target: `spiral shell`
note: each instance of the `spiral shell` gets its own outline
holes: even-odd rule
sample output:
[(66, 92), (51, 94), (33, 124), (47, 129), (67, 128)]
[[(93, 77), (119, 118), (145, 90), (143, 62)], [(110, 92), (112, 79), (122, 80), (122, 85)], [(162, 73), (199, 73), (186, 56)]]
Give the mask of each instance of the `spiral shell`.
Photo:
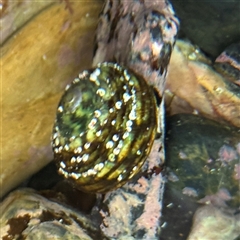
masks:
[(157, 128), (157, 111), (154, 93), (142, 77), (138, 76), (133, 72), (113, 63), (103, 63), (98, 65), (95, 69), (84, 71), (68, 86), (59, 104), (53, 133), (52, 144), (54, 152), (54, 158), (57, 164), (59, 173), (72, 182), (81, 190), (87, 192), (105, 192), (121, 186), (138, 173), (149, 153), (154, 140)]

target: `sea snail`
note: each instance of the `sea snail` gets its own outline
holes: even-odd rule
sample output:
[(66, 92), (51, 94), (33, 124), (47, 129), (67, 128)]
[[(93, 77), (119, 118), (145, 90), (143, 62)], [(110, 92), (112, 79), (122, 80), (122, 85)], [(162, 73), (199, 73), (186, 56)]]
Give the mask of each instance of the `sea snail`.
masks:
[(84, 71), (67, 86), (66, 90), (61, 99), (58, 107), (52, 139), (52, 143), (54, 154), (54, 158), (57, 164), (59, 173), (72, 182), (81, 190), (87, 192), (103, 193), (112, 190), (121, 186), (134, 176), (140, 169), (147, 157), (151, 149), (157, 129), (157, 110), (155, 97), (152, 89), (141, 76), (137, 75), (132, 71), (122, 67), (117, 64), (105, 62), (100, 64), (94, 69)]

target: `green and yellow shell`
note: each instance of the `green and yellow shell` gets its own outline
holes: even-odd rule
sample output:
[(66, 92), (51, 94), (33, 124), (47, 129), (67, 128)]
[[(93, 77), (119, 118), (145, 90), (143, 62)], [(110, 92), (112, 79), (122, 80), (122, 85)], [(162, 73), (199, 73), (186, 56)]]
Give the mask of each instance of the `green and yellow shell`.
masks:
[(155, 97), (152, 88), (148, 86), (144, 79), (133, 72), (114, 63), (103, 63), (98, 65), (95, 69), (84, 71), (68, 86), (59, 104), (53, 133), (52, 142), (54, 153), (54, 158), (57, 164), (59, 173), (72, 182), (82, 191), (91, 192), (106, 192), (121, 186), (138, 173), (147, 157), (151, 149), (157, 129), (157, 110)]

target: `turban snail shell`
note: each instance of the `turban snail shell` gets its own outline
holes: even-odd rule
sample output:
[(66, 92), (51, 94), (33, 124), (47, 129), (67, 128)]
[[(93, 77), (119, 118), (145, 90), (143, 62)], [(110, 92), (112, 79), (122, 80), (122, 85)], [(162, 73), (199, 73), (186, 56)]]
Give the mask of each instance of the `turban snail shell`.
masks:
[(103, 63), (98, 65), (95, 69), (84, 71), (68, 86), (60, 101), (57, 111), (57, 115), (53, 132), (52, 143), (54, 154), (54, 158), (57, 164), (59, 173), (72, 182), (81, 190), (87, 192), (106, 192), (121, 186), (134, 176), (140, 169), (147, 157), (151, 149), (157, 129), (157, 110), (155, 96), (151, 87), (147, 84), (143, 78), (128, 70), (114, 63)]

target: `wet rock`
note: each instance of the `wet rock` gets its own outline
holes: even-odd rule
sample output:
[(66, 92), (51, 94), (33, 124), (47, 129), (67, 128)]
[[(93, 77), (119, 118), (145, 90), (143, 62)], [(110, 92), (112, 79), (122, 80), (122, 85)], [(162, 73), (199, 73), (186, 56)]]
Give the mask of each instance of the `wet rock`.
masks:
[(228, 239), (231, 240), (239, 239), (240, 235), (239, 233), (240, 225), (240, 214), (228, 209), (217, 208), (212, 206), (205, 206), (198, 209), (194, 215), (193, 224), (190, 235), (188, 236), (187, 240), (215, 239), (222, 240)]
[(161, 161), (159, 156), (164, 153), (158, 149), (161, 148), (161, 144), (160, 140), (156, 140), (151, 153), (143, 167), (142, 172), (130, 182), (120, 188), (105, 195), (103, 201), (100, 205), (100, 213), (103, 219), (103, 221), (100, 226), (104, 235), (112, 239), (159, 239), (160, 235), (160, 226), (162, 206), (162, 197), (165, 181), (160, 169)]
[(96, 39), (96, 49), (93, 61), (93, 66), (100, 62), (109, 61), (113, 61), (130, 68), (137, 73), (144, 77), (149, 84), (154, 86), (161, 96), (165, 82), (165, 78), (167, 73), (167, 69), (173, 46), (176, 39), (179, 27), (179, 21), (170, 2), (166, 1), (159, 1), (153, 0), (151, 1), (106, 1), (98, 24)]
[(181, 24), (180, 37), (186, 38), (190, 40), (199, 46), (204, 52), (209, 54), (213, 60), (227, 47), (233, 43), (239, 41), (240, 37), (240, 29), (239, 27), (240, 17), (239, 13), (240, 9), (240, 5), (239, 1), (226, 0), (222, 1), (213, 1), (205, 0), (197, 2), (193, 0), (171, 0), (177, 15), (179, 17)]
[[(170, 180), (168, 184), (174, 188), (179, 189), (182, 193), (191, 197), (197, 201), (201, 200), (202, 203), (210, 202), (216, 205), (227, 205), (237, 208), (240, 204), (240, 193), (239, 184), (240, 179), (237, 174), (240, 157), (239, 149), (240, 143), (240, 129), (225, 125), (225, 126), (214, 121), (194, 115), (184, 114), (171, 116), (167, 121), (166, 146), (166, 164), (170, 172)], [(203, 198), (212, 195), (210, 198), (203, 200)]]
[[(228, 122), (240, 128), (240, 87), (233, 82), (230, 81), (218, 73), (213, 69), (211, 60), (206, 57), (200, 50), (199, 48), (186, 41), (178, 40), (173, 50), (170, 61), (166, 84), (166, 89), (165, 93), (166, 97), (168, 115), (172, 115), (178, 113), (198, 113), (203, 116), (223, 122)], [(237, 50), (234, 54), (238, 54)]]
[(58, 0), (57, 2), (38, 14), (33, 11), (31, 20), (24, 25), (19, 25), (18, 31), (5, 41), (1, 49), (2, 74), (3, 81), (1, 90), (2, 134), (1, 177), (0, 177), (2, 189), (0, 193), (0, 197), (52, 160), (53, 155), (50, 145), (50, 138), (52, 130), (54, 117), (58, 102), (67, 83), (72, 80), (77, 73), (91, 65), (94, 34), (98, 16), (101, 6), (101, 2), (85, 2), (84, 7), (81, 2), (72, 2), (73, 13), (66, 9), (64, 4), (60, 4)]
[(12, 1), (6, 0), (2, 0), (1, 3), (0, 17), (1, 25), (1, 32), (0, 45), (4, 44), (5, 40), (6, 41), (15, 33), (25, 24), (33, 17), (34, 17), (43, 10), (51, 5), (52, 5), (57, 2), (55, 1), (42, 1), (36, 2), (21, 0)]
[(22, 189), (12, 192), (0, 205), (1, 212), (0, 223), (0, 236), (2, 240), (19, 239), (34, 239), (39, 240), (46, 239), (84, 239), (88, 240), (93, 239), (107, 239), (101, 236), (101, 233), (96, 224), (96, 219), (95, 221), (75, 210), (43, 197), (36, 192), (30, 189)]
[[(232, 213), (238, 211), (240, 204), (240, 191), (239, 186), (240, 182), (239, 173), (239, 162), (240, 156), (239, 151), (240, 133), (240, 129), (225, 125), (219, 123), (196, 115), (186, 114), (178, 114), (167, 118), (166, 127), (167, 125), (166, 136), (166, 175), (168, 180), (165, 186), (165, 190), (163, 199), (163, 212), (161, 230), (162, 232), (161, 239), (166, 240), (175, 240), (173, 239), (185, 240), (190, 233), (193, 215), (200, 206), (206, 205), (215, 208), (223, 208)], [(211, 234), (210, 230), (206, 230), (205, 236), (198, 239), (218, 239), (217, 237), (211, 238), (211, 236), (217, 236), (217, 232), (213, 233), (216, 229), (213, 226)], [(210, 211), (209, 215), (205, 215), (206, 219), (200, 221), (207, 221), (207, 218), (215, 218), (214, 211)], [(194, 227), (196, 235), (198, 230), (198, 227)], [(237, 217), (233, 222), (240, 221)], [(231, 228), (235, 229), (234, 222)], [(195, 225), (199, 226), (196, 219)], [(205, 224), (201, 227), (204, 229)]]
[(161, 221), (161, 240), (186, 240), (186, 239), (190, 232), (192, 224), (192, 220), (193, 216), (199, 205), (194, 198), (190, 198), (190, 197), (181, 193), (183, 192), (176, 189), (167, 183), (165, 185), (163, 199), (163, 207)]

